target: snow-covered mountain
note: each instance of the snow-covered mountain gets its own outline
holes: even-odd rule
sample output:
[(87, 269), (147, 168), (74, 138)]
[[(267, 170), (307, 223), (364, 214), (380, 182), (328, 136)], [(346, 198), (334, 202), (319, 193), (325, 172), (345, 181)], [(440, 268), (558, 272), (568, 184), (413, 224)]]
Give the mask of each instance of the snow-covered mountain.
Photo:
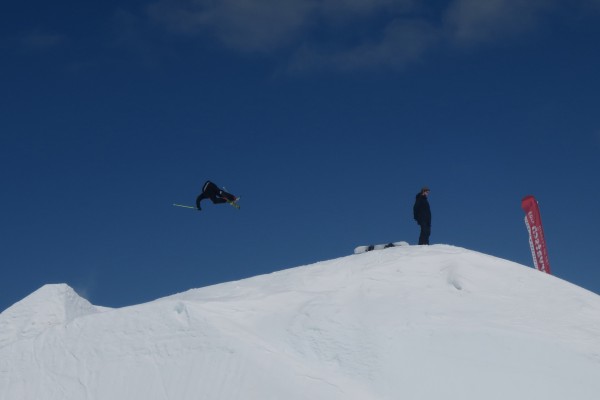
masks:
[(0, 400), (284, 400), (457, 399), (597, 400), (600, 395), (600, 297), (559, 279), (518, 264), (460, 248), (438, 245), (392, 248), (313, 264), (234, 282), (197, 289), (135, 306), (116, 309), (96, 308), (65, 285), (46, 285), (0, 314)]

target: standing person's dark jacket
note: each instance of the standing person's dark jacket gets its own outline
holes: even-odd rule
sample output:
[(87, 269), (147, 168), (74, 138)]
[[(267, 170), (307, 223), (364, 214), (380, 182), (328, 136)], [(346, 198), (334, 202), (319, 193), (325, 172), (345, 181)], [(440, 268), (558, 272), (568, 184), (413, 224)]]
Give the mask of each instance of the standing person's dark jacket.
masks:
[(414, 218), (420, 226), (424, 226), (431, 227), (431, 212), (429, 203), (427, 197), (423, 192), (419, 192), (416, 196), (416, 200), (413, 209)]
[(429, 190), (427, 187), (424, 187), (419, 194), (416, 195), (416, 200), (413, 209), (414, 218), (420, 226), (420, 234), (418, 244), (421, 245), (429, 245), (429, 239), (431, 232), (431, 212), (428, 200)]

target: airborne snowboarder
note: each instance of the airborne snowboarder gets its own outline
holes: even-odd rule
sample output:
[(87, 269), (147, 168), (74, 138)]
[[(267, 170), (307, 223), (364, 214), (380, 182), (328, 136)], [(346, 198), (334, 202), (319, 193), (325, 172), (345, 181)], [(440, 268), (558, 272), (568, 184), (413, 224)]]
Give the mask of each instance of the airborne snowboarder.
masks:
[(227, 202), (237, 207), (237, 197), (221, 189), (211, 181), (206, 181), (203, 187), (200, 195), (196, 198), (196, 209), (201, 211), (200, 202), (204, 199), (209, 199), (215, 204), (219, 204)]

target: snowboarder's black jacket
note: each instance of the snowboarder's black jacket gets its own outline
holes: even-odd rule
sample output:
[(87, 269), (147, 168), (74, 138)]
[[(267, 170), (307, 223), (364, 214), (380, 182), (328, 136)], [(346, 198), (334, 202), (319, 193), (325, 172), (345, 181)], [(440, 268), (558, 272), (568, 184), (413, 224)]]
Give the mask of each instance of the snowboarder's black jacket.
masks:
[(426, 195), (421, 193), (416, 194), (416, 200), (413, 209), (414, 218), (420, 226), (431, 226), (431, 213), (429, 203)]

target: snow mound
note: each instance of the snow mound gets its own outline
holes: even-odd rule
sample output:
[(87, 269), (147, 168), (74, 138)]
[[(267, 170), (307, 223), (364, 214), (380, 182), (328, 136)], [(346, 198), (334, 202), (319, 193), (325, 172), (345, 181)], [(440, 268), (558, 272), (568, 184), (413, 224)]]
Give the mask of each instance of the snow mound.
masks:
[(67, 324), (79, 317), (99, 312), (101, 308), (95, 307), (86, 300), (80, 297), (72, 288), (65, 284), (49, 284), (42, 287), (0, 314), (0, 348), (18, 340), (34, 337), (52, 327)]
[[(73, 400), (89, 399), (134, 400), (231, 400), (238, 399), (251, 400), (385, 400), (389, 399), (450, 400), (563, 399), (596, 400), (600, 389), (600, 297), (559, 279), (515, 263), (452, 246), (435, 245), (390, 248), (294, 268), (244, 280), (189, 291), (138, 305), (72, 319), (64, 315), (51, 319), (53, 324), (0, 348), (0, 399)], [(24, 317), (41, 305), (28, 297), (15, 317), (22, 333)], [(4, 312), (0, 317), (3, 328), (10, 327)]]

